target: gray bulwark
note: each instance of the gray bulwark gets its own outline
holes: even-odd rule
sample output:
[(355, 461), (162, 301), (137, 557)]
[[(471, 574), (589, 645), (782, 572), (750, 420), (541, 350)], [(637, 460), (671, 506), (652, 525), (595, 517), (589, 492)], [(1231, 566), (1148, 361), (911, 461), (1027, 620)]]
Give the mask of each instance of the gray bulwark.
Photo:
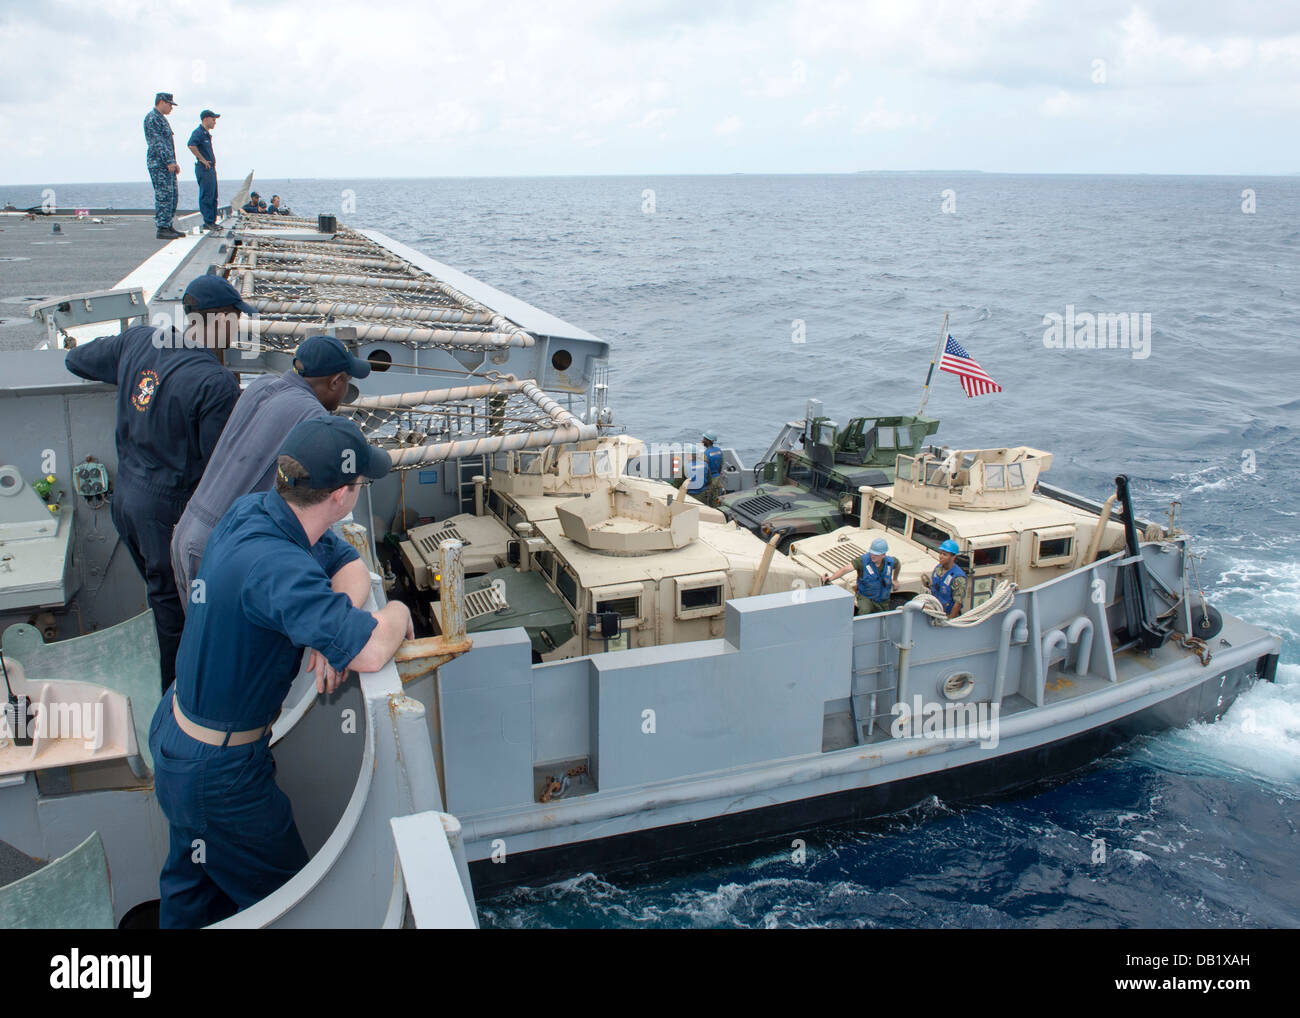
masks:
[[(601, 792), (820, 752), (825, 703), (848, 694), (852, 649), (852, 594), (834, 586), (760, 596), (727, 603), (725, 639), (637, 649), (545, 665), (531, 666), (530, 643), (521, 629), (475, 634), (473, 652), (438, 669), (441, 736), (449, 811), (474, 813), (534, 803), (533, 766), (556, 760), (588, 760), (595, 787)], [(586, 726), (575, 725), (575, 698), (587, 703)]]
[(80, 845), (48, 865), (0, 889), (0, 929), (112, 929), (116, 927), (105, 849), (98, 833), (93, 831)]

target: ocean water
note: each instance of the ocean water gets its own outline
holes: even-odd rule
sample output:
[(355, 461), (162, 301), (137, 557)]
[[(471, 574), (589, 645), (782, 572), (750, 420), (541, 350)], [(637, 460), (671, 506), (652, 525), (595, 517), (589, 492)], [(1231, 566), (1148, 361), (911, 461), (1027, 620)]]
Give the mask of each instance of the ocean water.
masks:
[[(709, 427), (751, 463), (812, 395), (834, 416), (913, 411), (946, 311), (950, 331), (1004, 389), (1001, 393), (967, 400), (953, 376), (937, 374), (927, 410), (942, 419), (938, 440), (968, 447), (1029, 444), (1056, 454), (1048, 481), (1102, 498), (1127, 471), (1140, 509), (1157, 520), (1178, 499), (1180, 525), (1194, 535), (1199, 577), (1213, 604), (1276, 631), (1285, 642), (1277, 684), (1257, 684), (1219, 723), (1143, 738), (1064, 778), (978, 805), (929, 801), (889, 818), (798, 832), (807, 857), (796, 863), (788, 837), (625, 873), (592, 873), (479, 901), (484, 927), (647, 927), (1300, 927), (1300, 473), (1300, 178), (1034, 176), (926, 173), (881, 175), (258, 181), (299, 213), (333, 212), (350, 225), (371, 226), (612, 341), (611, 401), (617, 422), (644, 439), (687, 442)], [(1044, 344), (1045, 316), (1067, 312), (1151, 315), (1147, 349), (1052, 349)], [(151, 202), (147, 185), (59, 185), (59, 204), (141, 206)], [(22, 207), (40, 202), (41, 188), (0, 187), (0, 198)], [(182, 173), (181, 207), (195, 207), (195, 188)]]

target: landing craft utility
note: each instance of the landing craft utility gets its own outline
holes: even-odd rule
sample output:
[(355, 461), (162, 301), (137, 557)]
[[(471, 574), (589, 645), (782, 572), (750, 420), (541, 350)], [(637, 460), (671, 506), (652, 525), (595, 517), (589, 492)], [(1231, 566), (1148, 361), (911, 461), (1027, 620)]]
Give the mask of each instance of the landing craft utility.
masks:
[[(0, 433), (42, 437), (7, 451), (10, 495), (0, 501), (9, 571), (0, 571), (0, 629), (16, 697), (73, 702), (73, 684), (103, 700), (105, 739), (98, 751), (67, 740), (1, 748), (0, 839), (48, 865), (0, 889), (0, 916), (17, 916), (26, 880), (82, 875), (113, 922), (146, 923), (166, 845), (146, 727), (161, 698), (156, 640), (140, 577), (120, 553), (105, 510), (122, 487), (113, 434), (115, 390), (67, 373), (63, 346), (92, 346), (145, 315), (173, 310), (186, 282), (215, 268), (260, 315), (262, 350), (239, 369), (282, 373), (305, 338), (326, 330), (374, 368), (341, 409), (391, 461), (392, 472), (358, 492), (352, 518), (336, 525), (370, 572), (367, 612), (404, 599), (420, 626), (388, 662), (321, 699), (305, 653), (268, 738), (309, 862), (280, 887), (219, 924), (224, 927), (474, 926), (473, 896), (495, 888), (684, 853), (910, 806), (928, 795), (969, 797), (1083, 763), (1135, 732), (1220, 717), (1254, 681), (1274, 679), (1281, 642), (1276, 635), (1214, 609), (1200, 588), (1184, 533), (1142, 520), (1125, 476), (1085, 496), (1031, 481), (1048, 454), (1028, 448), (926, 450), (933, 418), (837, 429), (816, 406), (786, 429), (757, 476), (726, 447), (719, 476), (734, 499), (756, 498), (777, 463), (890, 473), (846, 486), (810, 535), (754, 534), (670, 485), (634, 472), (636, 439), (620, 435), (608, 390), (609, 343), (380, 234), (297, 217), (240, 215), (217, 232), (182, 240), (140, 273), (153, 299), (133, 287), (37, 304), (51, 349), (0, 355)], [(888, 610), (855, 617), (853, 593), (817, 582), (880, 536), (901, 565)], [(933, 738), (892, 728), (918, 701), (985, 721), (986, 738)], [(971, 581), (953, 618), (920, 585), (948, 540)], [(55, 512), (30, 482), (51, 474)], [(884, 462), (843, 463), (867, 452)]]

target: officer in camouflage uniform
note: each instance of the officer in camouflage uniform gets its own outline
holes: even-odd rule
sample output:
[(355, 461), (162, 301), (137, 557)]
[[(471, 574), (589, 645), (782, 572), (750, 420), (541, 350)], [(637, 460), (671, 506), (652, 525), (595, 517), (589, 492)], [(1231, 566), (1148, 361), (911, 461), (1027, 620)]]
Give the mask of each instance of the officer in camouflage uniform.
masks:
[(180, 169), (175, 156), (173, 132), (166, 119), (176, 105), (171, 93), (156, 93), (154, 109), (145, 117), (143, 125), (147, 144), (147, 167), (155, 193), (155, 221), (157, 229), (157, 239), (174, 239), (184, 235), (175, 230), (172, 223), (178, 200), (177, 175)]
[(887, 541), (883, 538), (876, 538), (872, 543), (869, 554), (831, 574), (824, 574), (822, 578), (824, 584), (838, 579), (851, 570), (857, 570), (855, 612), (858, 616), (890, 611), (890, 596), (898, 579), (900, 564), (897, 559), (889, 555)]
[(941, 543), (938, 549), (939, 564), (933, 571), (930, 582), (930, 591), (940, 602), (947, 617), (951, 619), (960, 614), (966, 593), (967, 583), (966, 574), (956, 563), (956, 558), (959, 548), (955, 541), (948, 539)]
[(706, 472), (706, 483), (700, 496), (701, 501), (711, 507), (717, 508), (726, 489), (722, 479), (723, 457), (721, 450), (716, 447), (717, 437), (715, 432), (707, 431), (701, 436), (705, 450)]

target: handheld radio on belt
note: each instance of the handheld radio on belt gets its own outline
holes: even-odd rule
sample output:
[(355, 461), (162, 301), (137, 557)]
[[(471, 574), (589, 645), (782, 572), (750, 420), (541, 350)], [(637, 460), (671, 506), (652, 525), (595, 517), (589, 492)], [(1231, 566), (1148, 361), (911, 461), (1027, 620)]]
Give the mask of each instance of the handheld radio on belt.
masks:
[(6, 726), (16, 746), (31, 746), (33, 741), (33, 715), (30, 696), (17, 697), (12, 690), (2, 651), (0, 651), (0, 670), (2, 670), (8, 695), (7, 703), (3, 706)]

